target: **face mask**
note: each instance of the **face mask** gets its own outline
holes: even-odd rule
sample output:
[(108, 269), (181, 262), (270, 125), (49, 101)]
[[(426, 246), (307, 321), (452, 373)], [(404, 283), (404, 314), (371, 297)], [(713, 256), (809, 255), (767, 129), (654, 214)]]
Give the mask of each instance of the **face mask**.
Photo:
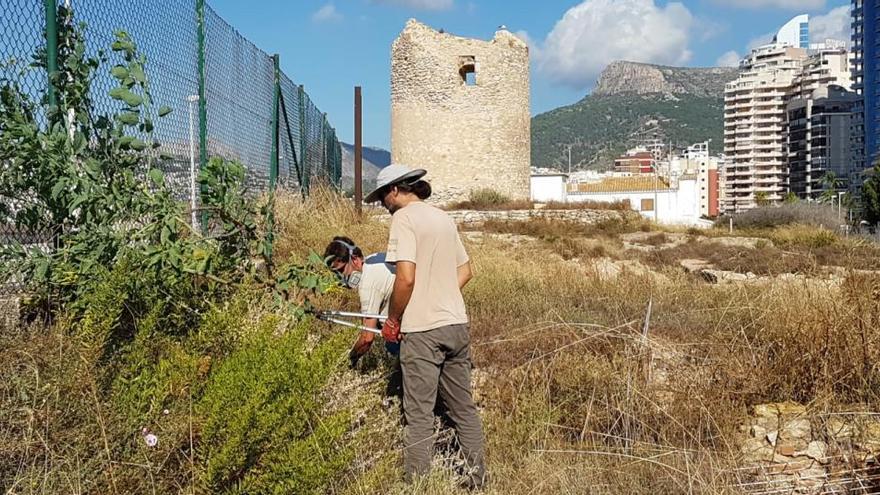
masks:
[(345, 286), (352, 289), (357, 289), (361, 281), (362, 276), (362, 272), (358, 271), (354, 271), (349, 275), (343, 275), (341, 278), (341, 283)]

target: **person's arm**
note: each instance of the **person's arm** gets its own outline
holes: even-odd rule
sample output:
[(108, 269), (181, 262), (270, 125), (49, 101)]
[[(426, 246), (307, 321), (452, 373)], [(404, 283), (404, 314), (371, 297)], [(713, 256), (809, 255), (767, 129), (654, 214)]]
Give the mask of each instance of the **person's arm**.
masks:
[[(375, 334), (367, 331), (361, 331), (358, 336), (358, 338), (352, 348), (351, 352), (353, 356), (359, 358), (368, 352), (374, 339)], [(363, 325), (369, 328), (378, 328), (378, 319), (372, 318), (363, 318)]]
[(469, 261), (457, 267), (457, 274), (459, 289), (461, 289), (473, 278), (473, 274), (470, 263)]
[(400, 261), (396, 263), (396, 274), (389, 305), (389, 319), (399, 324), (403, 314), (411, 298), (415, 282), (416, 264), (410, 261)]

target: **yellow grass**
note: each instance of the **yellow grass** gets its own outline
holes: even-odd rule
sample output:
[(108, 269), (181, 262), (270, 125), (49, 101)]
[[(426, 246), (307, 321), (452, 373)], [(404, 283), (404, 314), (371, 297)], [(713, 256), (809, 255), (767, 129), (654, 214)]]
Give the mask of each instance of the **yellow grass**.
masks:
[[(758, 286), (711, 286), (684, 274), (675, 264), (656, 264), (660, 278), (624, 273), (614, 280), (603, 280), (590, 266), (591, 260), (567, 261), (554, 242), (600, 244), (616, 258), (637, 257), (619, 246), (618, 234), (637, 229), (589, 228), (541, 224), (521, 227), (542, 241), (513, 243), (485, 234), (481, 243), (467, 243), (477, 277), (464, 291), (471, 321), (476, 395), (485, 427), (492, 483), (487, 493), (734, 493), (733, 467), (738, 466), (739, 429), (753, 404), (795, 399), (818, 413), (852, 406), (877, 408), (880, 374), (875, 367), (880, 351), (875, 329), (880, 327), (880, 283), (876, 277), (851, 275), (840, 289), (801, 283), (766, 284)], [(357, 467), (347, 475), (345, 493), (458, 493), (454, 473), (438, 452), (438, 469), (417, 488), (401, 485), (397, 410), (382, 409), (382, 388), (375, 385), (362, 393), (373, 414), (386, 415), (358, 432), (364, 446), (358, 453)], [(290, 252), (314, 244), (332, 234), (347, 234), (371, 248), (381, 248), (388, 227), (374, 216), (359, 222), (337, 203), (330, 200), (328, 210), (292, 206), (285, 227)], [(776, 239), (813, 244), (825, 234), (790, 230), (777, 232)], [(496, 231), (516, 233), (515, 226), (494, 225)], [(379, 377), (385, 370), (380, 367), (359, 371)], [(652, 308), (647, 333), (643, 335), (649, 301)]]

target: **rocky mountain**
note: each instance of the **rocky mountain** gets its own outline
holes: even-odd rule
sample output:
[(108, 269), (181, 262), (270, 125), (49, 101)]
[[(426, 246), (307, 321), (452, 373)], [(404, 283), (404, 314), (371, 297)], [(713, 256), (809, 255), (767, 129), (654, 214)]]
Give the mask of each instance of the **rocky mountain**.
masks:
[(567, 168), (569, 146), (571, 150), (572, 169), (607, 169), (613, 164), (613, 160), (627, 149), (654, 138), (680, 150), (694, 143), (711, 139), (715, 147), (723, 144), (723, 90), (726, 83), (736, 78), (736, 68), (680, 68), (629, 62), (614, 62), (603, 71), (593, 92), (577, 103), (535, 116), (532, 120), (532, 165), (538, 167)]
[(617, 61), (607, 66), (600, 76), (592, 95), (599, 96), (629, 95), (633, 94), (644, 95), (658, 94), (675, 95), (687, 95), (699, 97), (723, 97), (724, 85), (736, 77), (737, 69), (725, 67), (707, 68), (680, 68), (621, 61)]
[[(363, 176), (363, 189), (365, 194), (375, 186), (376, 178), (380, 169), (390, 164), (391, 161), (390, 152), (382, 148), (365, 146), (363, 149), (362, 172)], [(354, 145), (342, 142), (342, 189), (345, 191), (353, 191), (354, 187)]]

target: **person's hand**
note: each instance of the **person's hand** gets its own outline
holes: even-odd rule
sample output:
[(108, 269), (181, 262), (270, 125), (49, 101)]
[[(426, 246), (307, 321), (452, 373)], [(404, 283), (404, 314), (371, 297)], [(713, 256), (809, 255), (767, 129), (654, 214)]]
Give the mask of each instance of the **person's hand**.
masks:
[(386, 342), (392, 343), (396, 343), (400, 341), (400, 323), (395, 319), (390, 318), (384, 321), (381, 333)]
[(355, 349), (351, 349), (349, 353), (350, 367), (351, 369), (355, 369), (358, 362), (361, 356)]

